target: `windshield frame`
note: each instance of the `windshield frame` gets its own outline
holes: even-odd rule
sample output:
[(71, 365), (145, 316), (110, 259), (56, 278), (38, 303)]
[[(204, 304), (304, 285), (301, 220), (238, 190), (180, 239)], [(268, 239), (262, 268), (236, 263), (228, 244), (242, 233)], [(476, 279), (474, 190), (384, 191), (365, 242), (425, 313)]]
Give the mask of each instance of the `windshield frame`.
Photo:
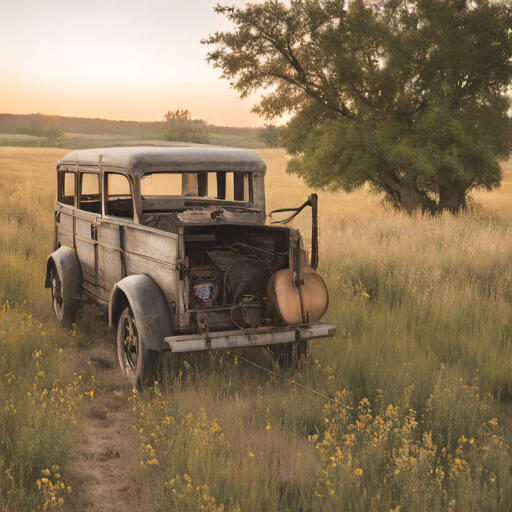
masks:
[[(178, 170), (152, 170), (141, 175), (140, 182), (141, 214), (183, 211), (200, 207), (222, 207), (230, 209), (244, 210), (251, 209), (254, 205), (254, 173), (250, 171), (233, 169), (219, 170)], [(166, 195), (168, 194), (143, 194), (144, 184), (144, 179), (152, 175), (182, 175), (182, 191), (185, 181), (192, 191), (197, 193)], [(217, 194), (225, 197), (214, 197), (208, 196), (209, 174), (215, 175)], [(233, 190), (230, 190), (232, 198), (227, 199), (227, 181), (226, 176), (229, 172), (233, 175), (232, 182)], [(185, 180), (186, 175), (195, 176), (195, 180)], [(239, 194), (243, 194), (244, 199), (234, 199)]]

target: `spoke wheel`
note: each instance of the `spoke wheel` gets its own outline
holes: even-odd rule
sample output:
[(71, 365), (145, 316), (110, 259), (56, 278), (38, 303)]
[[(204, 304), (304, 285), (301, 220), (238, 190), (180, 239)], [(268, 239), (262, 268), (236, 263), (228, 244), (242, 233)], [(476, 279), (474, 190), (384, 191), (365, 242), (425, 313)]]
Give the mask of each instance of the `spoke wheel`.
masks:
[(52, 306), (58, 321), (62, 327), (69, 327), (76, 321), (76, 314), (79, 308), (79, 304), (77, 300), (66, 295), (66, 289), (63, 285), (63, 280), (54, 266), (51, 270), (51, 294)]
[(117, 348), (119, 364), (123, 373), (133, 386), (140, 389), (153, 383), (157, 367), (160, 352), (148, 349), (145, 345), (141, 334), (138, 329), (135, 317), (130, 306), (123, 311), (119, 320), (117, 334)]
[(123, 328), (123, 343), (124, 359), (128, 367), (131, 371), (136, 372), (137, 367), (138, 349), (139, 344), (137, 327), (134, 318), (131, 316), (126, 316), (123, 320), (122, 330)]
[(64, 306), (64, 300), (62, 292), (62, 288), (59, 276), (57, 272), (52, 272), (52, 299), (53, 307), (57, 317), (61, 317)]

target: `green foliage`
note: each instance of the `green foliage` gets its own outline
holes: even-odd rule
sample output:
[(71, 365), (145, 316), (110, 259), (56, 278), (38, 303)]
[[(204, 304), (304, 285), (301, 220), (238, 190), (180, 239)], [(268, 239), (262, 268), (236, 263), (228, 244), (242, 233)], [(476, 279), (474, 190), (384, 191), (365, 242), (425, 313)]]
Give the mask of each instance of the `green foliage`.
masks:
[(497, 161), (509, 156), (510, 146), (507, 88), (512, 78), (512, 7), (508, 2), (443, 0), (384, 0), (376, 5), (368, 5), (362, 0), (344, 2), (292, 0), (289, 4), (273, 0), (240, 8), (216, 6), (215, 11), (226, 16), (235, 26), (234, 32), (218, 32), (202, 42), (218, 47), (208, 54), (208, 59), (244, 98), (257, 89), (273, 88), (252, 110), (270, 120), (289, 112), (293, 115), (283, 144), (293, 156), (288, 171), (302, 176), (309, 186), (350, 191), (368, 183), (394, 205), (410, 212), (418, 208), (432, 212), (465, 208), (468, 194), (476, 188), (492, 189), (499, 186), (502, 175)]
[(40, 137), (44, 137), (46, 134), (46, 128), (38, 126), (30, 126), (26, 127), (20, 127), (17, 131), (17, 133), (33, 136)]
[(169, 128), (164, 131), (163, 139), (168, 141), (202, 143), (208, 143), (208, 136), (204, 130), (205, 122), (201, 120), (191, 120), (191, 113), (187, 110), (182, 110), (178, 109), (175, 111), (169, 111), (165, 114), (163, 119)]
[(284, 131), (283, 127), (276, 127), (275, 125), (269, 124), (261, 131), (257, 139), (262, 142), (266, 147), (271, 148), (275, 148), (281, 146), (281, 139)]
[(47, 138), (53, 141), (55, 141), (59, 139), (64, 135), (64, 131), (57, 126), (56, 125), (52, 125), (47, 127), (46, 132), (45, 134)]
[(52, 141), (55, 141), (63, 137), (64, 131), (58, 126), (59, 116), (47, 115), (39, 113), (28, 116), (28, 119), (25, 124), (17, 126), (0, 126), (0, 132), (14, 133), (38, 137), (45, 137)]

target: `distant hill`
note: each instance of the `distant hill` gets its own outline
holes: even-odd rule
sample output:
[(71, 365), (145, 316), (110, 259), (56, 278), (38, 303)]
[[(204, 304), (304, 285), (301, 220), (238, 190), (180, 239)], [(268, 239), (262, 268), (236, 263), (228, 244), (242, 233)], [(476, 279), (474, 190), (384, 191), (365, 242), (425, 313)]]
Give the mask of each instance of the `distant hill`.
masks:
[[(34, 114), (20, 115), (4, 113), (0, 115), (0, 135), (0, 146), (36, 146), (73, 148), (95, 147), (115, 145), (127, 145), (163, 141), (163, 133), (169, 125), (162, 121), (149, 122), (131, 121), (117, 121), (113, 120), (57, 116), (38, 113)], [(244, 127), (228, 127), (211, 125), (201, 120), (195, 120), (191, 123), (201, 124), (201, 128), (208, 136), (208, 143), (218, 145), (237, 147), (256, 148), (265, 147), (257, 140), (262, 128)], [(48, 140), (45, 136), (48, 126), (56, 126), (65, 133), (64, 137), (56, 141)]]
[[(50, 124), (57, 126), (67, 133), (95, 134), (109, 134), (151, 137), (160, 137), (167, 124), (163, 122), (118, 121), (95, 118), (64, 117), (37, 113), (24, 115), (8, 114), (0, 114), (0, 133), (20, 133), (11, 130), (22, 128), (41, 128), (46, 127)], [(216, 126), (197, 120), (209, 134), (235, 135), (248, 137), (252, 136), (257, 137), (262, 128), (244, 127), (232, 127)]]

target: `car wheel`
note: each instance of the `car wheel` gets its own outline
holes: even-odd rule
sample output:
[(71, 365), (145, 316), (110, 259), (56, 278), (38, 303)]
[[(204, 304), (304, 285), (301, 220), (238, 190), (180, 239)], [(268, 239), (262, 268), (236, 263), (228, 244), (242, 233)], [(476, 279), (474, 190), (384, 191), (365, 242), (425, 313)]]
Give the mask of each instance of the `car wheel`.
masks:
[(138, 330), (136, 320), (130, 307), (126, 307), (122, 313), (119, 320), (117, 334), (117, 346), (118, 358), (122, 372), (132, 385), (140, 389), (153, 384), (160, 353), (147, 348)]
[(309, 340), (302, 340), (297, 342), (279, 344), (271, 346), (270, 350), (272, 357), (283, 370), (297, 370), (300, 366), (301, 362), (308, 356), (309, 350)]
[(69, 296), (66, 292), (66, 286), (65, 279), (59, 273), (55, 267), (52, 267), (51, 272), (51, 291), (52, 305), (58, 321), (62, 327), (66, 328), (71, 326), (75, 322), (80, 303), (75, 299)]

